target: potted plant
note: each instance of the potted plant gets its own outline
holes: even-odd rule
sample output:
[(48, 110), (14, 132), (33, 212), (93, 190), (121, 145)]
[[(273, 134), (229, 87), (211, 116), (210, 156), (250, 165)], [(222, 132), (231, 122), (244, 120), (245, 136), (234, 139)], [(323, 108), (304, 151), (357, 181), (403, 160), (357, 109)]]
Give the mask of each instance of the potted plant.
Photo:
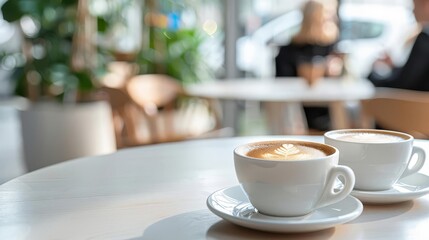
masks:
[(95, 44), (96, 24), (96, 18), (89, 13), (88, 0), (10, 0), (5, 2), (1, 9), (4, 19), (17, 25), (23, 36), (23, 42), (21, 51), (4, 57), (14, 58), (14, 72), (12, 77), (17, 81), (16, 94), (27, 98), (33, 102), (28, 109), (20, 112), (22, 127), (24, 157), (30, 171), (60, 161), (82, 156), (110, 152), (116, 149), (110, 106), (106, 101), (98, 101), (97, 94), (98, 85), (96, 76), (100, 65), (97, 62), (97, 53)]
[(77, 101), (95, 89), (96, 84), (94, 76), (97, 68), (95, 59), (96, 55), (95, 45), (90, 34), (94, 34), (96, 29), (96, 22), (88, 12), (87, 0), (10, 0), (5, 2), (1, 9), (5, 20), (16, 24), (22, 33), (23, 39), (21, 54), (15, 54), (15, 68), (13, 77), (17, 82), (16, 93), (34, 101), (55, 98), (67, 102)]

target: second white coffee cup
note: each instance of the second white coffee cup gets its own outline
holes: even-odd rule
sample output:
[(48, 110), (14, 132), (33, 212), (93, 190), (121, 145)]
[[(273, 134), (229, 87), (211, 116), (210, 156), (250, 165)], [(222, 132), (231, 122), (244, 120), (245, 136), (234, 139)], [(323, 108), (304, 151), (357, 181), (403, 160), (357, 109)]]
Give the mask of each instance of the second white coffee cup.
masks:
[[(255, 142), (239, 146), (234, 151), (234, 159), (236, 175), (251, 203), (259, 212), (269, 215), (286, 217), (306, 215), (316, 209), (335, 203), (345, 198), (353, 189), (355, 180), (353, 172), (348, 166), (338, 166), (338, 149), (325, 144), (305, 141), (282, 140), (278, 141)], [(336, 180), (340, 175), (345, 180), (343, 189), (335, 189)]]
[[(424, 150), (413, 145), (413, 136), (402, 132), (368, 129), (345, 129), (343, 130), (336, 130), (330, 131), (324, 134), (325, 143), (336, 147), (340, 152), (339, 163), (350, 167), (354, 171), (356, 179), (355, 189), (359, 190), (372, 191), (386, 190), (391, 188), (399, 179), (415, 173), (421, 169), (425, 161), (425, 154)], [(410, 165), (412, 155), (417, 155), (417, 160)]]

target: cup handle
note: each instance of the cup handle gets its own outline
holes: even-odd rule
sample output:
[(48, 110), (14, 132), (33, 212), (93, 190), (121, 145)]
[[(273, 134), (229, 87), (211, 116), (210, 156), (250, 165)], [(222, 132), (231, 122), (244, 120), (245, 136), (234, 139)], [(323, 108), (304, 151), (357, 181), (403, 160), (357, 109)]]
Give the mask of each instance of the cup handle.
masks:
[[(328, 181), (323, 192), (322, 196), (316, 205), (315, 208), (323, 207), (337, 202), (347, 197), (353, 189), (355, 184), (355, 176), (353, 171), (349, 167), (345, 166), (336, 166), (330, 170)], [(339, 176), (341, 176), (344, 178), (343, 187), (340, 189), (335, 189), (336, 181)]]
[[(407, 166), (400, 178), (403, 178), (410, 175), (415, 173), (419, 171), (423, 166), (425, 162), (425, 158), (426, 158), (425, 152), (422, 148), (415, 146), (414, 145), (410, 159), (408, 162)], [(418, 157), (414, 165), (410, 166), (411, 161), (412, 157), (416, 154), (418, 155)]]

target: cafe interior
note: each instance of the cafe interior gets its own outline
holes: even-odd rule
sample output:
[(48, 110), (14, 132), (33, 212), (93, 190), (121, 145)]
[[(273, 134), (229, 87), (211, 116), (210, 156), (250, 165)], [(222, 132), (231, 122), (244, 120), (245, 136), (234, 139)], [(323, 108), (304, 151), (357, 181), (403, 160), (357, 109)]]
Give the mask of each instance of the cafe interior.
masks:
[[(356, 85), (352, 82), (364, 82), (373, 64), (384, 51), (390, 51), (398, 60), (402, 57), (397, 45), (403, 44), (411, 35), (416, 23), (412, 15), (412, 1), (380, 1), (376, 3), (356, 0), (344, 1), (326, 0), (326, 5), (338, 15), (337, 23), (341, 26), (335, 50), (343, 54), (342, 73), (336, 77), (334, 85), (315, 86), (313, 90), (304, 85), (269, 87), (276, 77), (275, 58), (281, 46), (287, 44), (298, 30), (302, 19), (300, 9), (305, 1), (284, 2), (280, 1), (179, 1), (175, 3), (160, 1), (97, 0), (93, 1), (76, 1), (58, 6), (58, 1), (35, 1), (36, 10), (28, 10), (18, 4), (4, 4), (2, 11), (4, 18), (1, 23), (3, 34), (1, 42), (2, 59), (1, 100), (1, 157), (2, 167), (0, 178), (3, 182), (27, 172), (28, 164), (24, 158), (48, 162), (29, 168), (34, 170), (42, 166), (83, 156), (101, 154), (128, 147), (201, 138), (243, 136), (249, 135), (320, 134), (329, 129), (342, 128), (374, 128), (374, 117), (385, 124), (384, 129), (400, 130), (425, 138), (429, 132), (424, 121), (426, 96), (423, 92), (390, 93), (386, 90), (382, 94), (395, 96), (395, 99), (377, 100), (374, 87), (366, 82)], [(303, 105), (318, 105), (329, 108), (332, 116), (323, 116), (321, 129), (310, 129), (302, 112)], [(60, 19), (60, 11), (70, 15)], [(285, 106), (274, 106), (273, 101)]]
[[(376, 129), (402, 132), (422, 141), (429, 139), (429, 89), (424, 84), (410, 85), (415, 79), (429, 79), (429, 55), (410, 60), (422, 32), (428, 32), (428, 21), (421, 23), (414, 8), (416, 2), (425, 0), (307, 0), (291, 1), (269, 0), (144, 0), (1, 0), (0, 47), (0, 197), (7, 200), (0, 204), (0, 239), (31, 239), (30, 232), (40, 239), (68, 232), (65, 224), (60, 230), (29, 224), (27, 229), (10, 219), (23, 214), (19, 208), (13, 214), (6, 209), (14, 192), (35, 189), (46, 181), (63, 178), (60, 171), (43, 180), (43, 170), (64, 168), (76, 164), (71, 170), (85, 174), (89, 169), (77, 167), (77, 163), (116, 156), (129, 157), (126, 153), (139, 152), (143, 155), (159, 148), (167, 155), (170, 150), (179, 155), (179, 144), (187, 157), (193, 147), (207, 144), (207, 155), (217, 155), (210, 147), (210, 140), (237, 143), (241, 140), (300, 137), (320, 140), (326, 132), (342, 129)], [(137, 239), (131, 232), (110, 226), (123, 235), (107, 234), (99, 223), (94, 231), (100, 234), (94, 239)], [(205, 239), (240, 239), (220, 237), (212, 232), (235, 229), (219, 224), (209, 228)], [(389, 85), (389, 78), (408, 66), (425, 62), (421, 66), (400, 75), (401, 83)], [(318, 23), (316, 10), (304, 7), (310, 2), (318, 2), (323, 8), (320, 18), (321, 30), (317, 30)], [(155, 234), (157, 225), (150, 225), (142, 239), (168, 239)], [(321, 234), (321, 239), (344, 236), (338, 228)], [(209, 177), (218, 175), (211, 171), (208, 176), (197, 175), (213, 191)], [(89, 236), (70, 231), (65, 239), (81, 239)], [(175, 213), (180, 213), (173, 205), (155, 218), (168, 216), (168, 209)], [(126, 173), (115, 174), (111, 177), (127, 183)], [(64, 184), (65, 194), (73, 194), (73, 187)], [(117, 196), (129, 190), (115, 186)], [(53, 186), (38, 190), (51, 193), (56, 190)], [(93, 191), (103, 195), (103, 185)], [(272, 235), (267, 239), (292, 239)], [(63, 216), (58, 221), (66, 224), (70, 220)], [(238, 228), (243, 237), (252, 235)], [(180, 221), (186, 214), (169, 219)], [(10, 222), (10, 227), (2, 227), (1, 222)], [(91, 227), (82, 225), (82, 234)], [(271, 225), (273, 232), (283, 231)], [(40, 176), (39, 180), (31, 180), (31, 176)], [(135, 194), (134, 200), (145, 197)], [(312, 48), (303, 47), (302, 40)], [(426, 76), (418, 76), (420, 69)], [(113, 163), (119, 170), (121, 163)], [(232, 146), (228, 156), (232, 159)], [(158, 183), (160, 190), (164, 180)], [(265, 236), (257, 231), (256, 236)]]

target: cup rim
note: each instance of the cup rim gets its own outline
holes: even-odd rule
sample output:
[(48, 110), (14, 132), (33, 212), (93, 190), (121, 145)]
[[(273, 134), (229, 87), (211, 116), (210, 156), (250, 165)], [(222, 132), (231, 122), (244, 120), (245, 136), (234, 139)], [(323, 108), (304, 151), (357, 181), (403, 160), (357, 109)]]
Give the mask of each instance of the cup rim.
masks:
[[(408, 133), (390, 130), (378, 129), (339, 129), (335, 130), (331, 130), (324, 133), (324, 137), (335, 141), (353, 144), (374, 144), (372, 145), (392, 144), (405, 143), (403, 142), (413, 141), (414, 137)], [(403, 141), (393, 142), (356, 142), (343, 140), (332, 137), (332, 135), (340, 133), (344, 133), (345, 132), (366, 132), (383, 133), (400, 137), (404, 140)]]
[[(294, 162), (311, 161), (316, 160), (327, 159), (339, 153), (339, 150), (335, 147), (324, 143), (305, 140), (289, 139), (277, 139), (275, 140), (271, 140), (255, 141), (242, 144), (241, 144), (234, 149), (234, 155), (236, 155), (244, 158), (258, 161), (271, 162)], [(315, 144), (323, 146), (333, 151), (331, 153), (326, 155), (327, 156), (318, 157), (307, 159), (300, 159), (290, 160), (284, 161), (286, 160), (265, 159), (248, 156), (241, 152), (239, 152), (239, 150), (246, 147), (250, 145), (262, 144), (267, 143), (278, 143), (280, 142), (284, 142), (291, 143), (289, 142), (300, 143), (304, 143)]]

